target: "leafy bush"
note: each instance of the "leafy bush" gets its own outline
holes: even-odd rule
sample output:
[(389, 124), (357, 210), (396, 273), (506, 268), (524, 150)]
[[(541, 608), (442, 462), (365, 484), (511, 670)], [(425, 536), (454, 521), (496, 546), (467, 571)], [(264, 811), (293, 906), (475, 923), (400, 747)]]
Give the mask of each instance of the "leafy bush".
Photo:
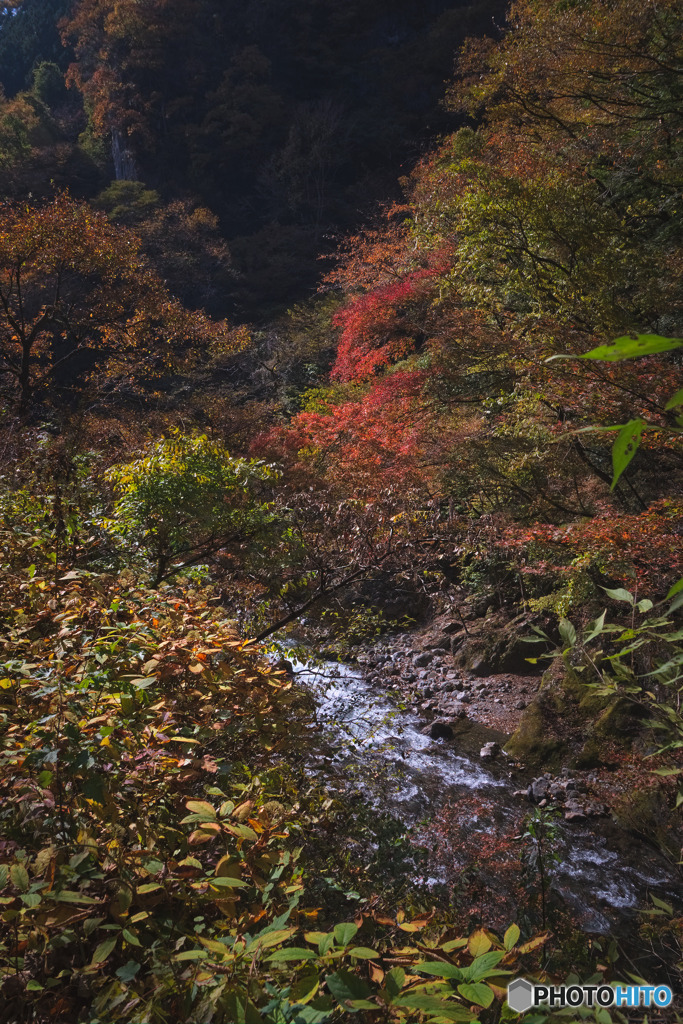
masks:
[(107, 475), (117, 494), (113, 517), (107, 524), (112, 531), (143, 546), (156, 564), (154, 585), (183, 568), (202, 561), (222, 547), (252, 539), (272, 528), (277, 521), (269, 501), (263, 499), (263, 490), (280, 476), (274, 467), (255, 461), (231, 457), (223, 445), (203, 435), (185, 435), (176, 431), (171, 436), (149, 444), (138, 459), (112, 468)]

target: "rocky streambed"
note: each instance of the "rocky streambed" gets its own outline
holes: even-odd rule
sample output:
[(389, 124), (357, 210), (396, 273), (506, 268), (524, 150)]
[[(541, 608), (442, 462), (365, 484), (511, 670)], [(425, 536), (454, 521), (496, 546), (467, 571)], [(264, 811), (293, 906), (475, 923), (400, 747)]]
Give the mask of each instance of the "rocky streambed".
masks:
[[(512, 662), (508, 671), (490, 672), (491, 664), (457, 665), (449, 633), (431, 630), (429, 637), (406, 634), (358, 653), (356, 664), (295, 665), (295, 676), (315, 697), (319, 722), (326, 738), (325, 752), (314, 757), (309, 768), (346, 793), (357, 792), (380, 809), (399, 817), (407, 826), (426, 825), (445, 814), (456, 824), (457, 841), (442, 843), (426, 884), (449, 884), (476, 850), (485, 850), (497, 836), (513, 836), (532, 807), (556, 809), (553, 844), (557, 855), (551, 871), (553, 892), (586, 932), (624, 934), (639, 911), (651, 906), (651, 894), (674, 904), (679, 900), (680, 878), (676, 864), (650, 841), (613, 819), (600, 771), (566, 766), (534, 772), (503, 750), (539, 691), (541, 677), (519, 671), (523, 664)], [(501, 896), (506, 882), (491, 877), (492, 887), (501, 886)]]

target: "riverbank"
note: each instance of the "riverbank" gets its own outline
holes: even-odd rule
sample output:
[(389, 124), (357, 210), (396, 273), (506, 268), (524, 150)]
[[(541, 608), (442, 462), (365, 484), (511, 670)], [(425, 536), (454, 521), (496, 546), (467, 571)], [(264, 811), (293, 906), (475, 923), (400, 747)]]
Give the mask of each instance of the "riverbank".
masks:
[[(524, 870), (524, 845), (520, 840), (530, 816), (546, 828), (552, 896), (556, 913), (590, 935), (618, 935), (634, 956), (640, 943), (641, 914), (653, 911), (653, 897), (675, 909), (680, 893), (680, 874), (675, 847), (678, 837), (671, 812), (673, 778), (654, 774), (661, 761), (653, 756), (652, 733), (636, 715), (621, 732), (611, 711), (613, 732), (601, 731), (598, 753), (590, 763), (580, 763), (588, 748), (596, 748), (595, 721), (606, 715), (601, 707), (593, 720), (574, 679), (566, 680), (556, 664), (544, 672), (525, 661), (531, 649), (522, 640), (532, 632), (529, 617), (486, 609), (483, 615), (440, 610), (424, 625), (353, 649), (347, 663), (322, 665), (305, 680), (316, 689), (321, 727), (335, 736), (335, 752), (328, 765), (347, 792), (355, 788), (384, 810), (390, 810), (410, 827), (422, 823), (413, 835), (429, 849), (427, 880), (453, 894), (467, 892), (467, 906), (486, 920), (524, 913), (534, 882)], [(543, 744), (530, 744), (528, 760), (518, 754), (525, 738), (552, 711), (558, 719), (544, 727)]]

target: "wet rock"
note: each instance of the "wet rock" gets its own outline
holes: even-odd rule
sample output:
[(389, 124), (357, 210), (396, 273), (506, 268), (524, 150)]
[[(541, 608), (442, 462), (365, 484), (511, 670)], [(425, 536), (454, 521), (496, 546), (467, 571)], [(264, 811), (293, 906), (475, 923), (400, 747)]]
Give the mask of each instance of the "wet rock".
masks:
[(452, 739), (454, 735), (452, 724), (444, 719), (437, 719), (421, 730), (422, 734), (427, 735), (433, 739)]
[(475, 657), (469, 667), (473, 675), (478, 676), (485, 676), (490, 674), (490, 665), (484, 657)]
[(523, 700), (519, 700), (515, 705), (515, 709), (520, 710), (524, 710), (527, 706), (527, 702)]
[(451, 651), (451, 640), (449, 636), (445, 638), (440, 638), (433, 642), (430, 646), (433, 651)]
[(472, 702), (472, 698), (470, 694), (468, 693), (463, 692), (460, 698), (461, 702), (467, 704), (471, 704)]
[(543, 777), (538, 779), (533, 780), (527, 791), (528, 799), (532, 802), (538, 804), (543, 800), (547, 798), (549, 791), (549, 783), (547, 779)]
[(558, 714), (561, 710), (561, 705), (555, 700), (555, 694), (542, 690), (525, 710), (520, 721), (517, 729), (506, 746), (505, 751), (524, 764), (540, 766), (550, 764), (557, 765), (565, 755), (568, 744), (566, 738), (554, 735), (550, 723), (558, 720)]
[(571, 778), (563, 782), (563, 785), (568, 794), (572, 791), (579, 792), (586, 792), (586, 785), (584, 781)]
[(500, 752), (500, 745), (494, 741), (484, 744), (480, 751), (480, 758), (484, 760), (491, 760), (497, 756)]
[(571, 810), (573, 811), (566, 810), (564, 814), (564, 820), (568, 822), (586, 820), (586, 816), (581, 808), (577, 810)]

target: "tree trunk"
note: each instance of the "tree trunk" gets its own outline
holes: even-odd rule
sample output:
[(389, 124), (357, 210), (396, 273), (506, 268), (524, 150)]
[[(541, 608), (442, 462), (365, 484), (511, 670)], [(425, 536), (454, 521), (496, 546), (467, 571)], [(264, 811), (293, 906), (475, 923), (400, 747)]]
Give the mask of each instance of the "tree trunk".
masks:
[(26, 416), (30, 407), (32, 390), (30, 380), (30, 345), (24, 344), (22, 350), (21, 365), (18, 380), (20, 390), (19, 413), (22, 418)]

